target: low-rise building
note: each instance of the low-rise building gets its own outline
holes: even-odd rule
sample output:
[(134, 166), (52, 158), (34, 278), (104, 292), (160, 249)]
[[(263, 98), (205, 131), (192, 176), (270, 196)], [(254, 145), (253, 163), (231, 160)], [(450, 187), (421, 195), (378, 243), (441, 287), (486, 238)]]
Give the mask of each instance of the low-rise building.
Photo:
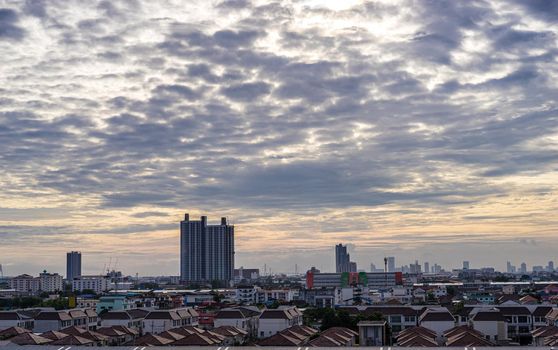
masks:
[(33, 332), (37, 333), (41, 333), (51, 331), (58, 331), (64, 328), (69, 327), (73, 325), (73, 320), (67, 312), (63, 311), (42, 311), (34, 317), (34, 323)]
[(0, 330), (7, 329), (13, 327), (17, 327), (32, 330), (34, 325), (34, 321), (33, 318), (27, 316), (16, 311), (0, 311)]
[(11, 288), (19, 292), (34, 294), (38, 293), (41, 289), (40, 284), (40, 279), (27, 274), (23, 274), (16, 277), (10, 278), (10, 288)]
[(72, 291), (77, 291), (82, 292), (85, 290), (90, 290), (98, 294), (105, 292), (109, 290), (110, 280), (107, 276), (80, 276), (73, 279), (71, 283), (72, 283)]
[(269, 337), (285, 329), (302, 324), (303, 323), (302, 314), (296, 307), (281, 307), (277, 309), (267, 309), (262, 312), (259, 318), (259, 322), (258, 335), (260, 338)]

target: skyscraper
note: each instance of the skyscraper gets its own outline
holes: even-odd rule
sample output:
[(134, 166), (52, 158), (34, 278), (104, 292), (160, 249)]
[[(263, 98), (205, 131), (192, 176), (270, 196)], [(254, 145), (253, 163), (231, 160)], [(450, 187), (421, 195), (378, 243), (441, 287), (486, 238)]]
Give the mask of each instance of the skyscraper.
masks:
[(387, 272), (395, 272), (395, 257), (387, 257)]
[(430, 273), (431, 271), (430, 272), (430, 267), (429, 262), (424, 262), (424, 268), (423, 273)]
[(469, 261), (463, 261), (463, 270), (469, 270), (470, 266)]
[(336, 271), (337, 273), (342, 272), (350, 272), (351, 268), (350, 261), (350, 255), (347, 251), (347, 246), (343, 246), (342, 244), (339, 244), (335, 246)]
[(527, 266), (525, 262), (522, 262), (520, 266), (521, 266), (520, 269), (520, 273), (526, 274), (527, 272)]
[(218, 281), (227, 283), (233, 279), (234, 265), (234, 226), (227, 224), (226, 218), (221, 218), (221, 225), (207, 225), (207, 216), (202, 216), (199, 221), (193, 221), (189, 220), (189, 214), (185, 214), (185, 218), (180, 224), (181, 233), (180, 238), (181, 249), (180, 254), (180, 266), (181, 280), (186, 283), (191, 282), (205, 282)]
[(70, 281), (77, 277), (81, 276), (81, 252), (76, 251), (72, 251), (67, 253), (67, 268), (66, 279)]

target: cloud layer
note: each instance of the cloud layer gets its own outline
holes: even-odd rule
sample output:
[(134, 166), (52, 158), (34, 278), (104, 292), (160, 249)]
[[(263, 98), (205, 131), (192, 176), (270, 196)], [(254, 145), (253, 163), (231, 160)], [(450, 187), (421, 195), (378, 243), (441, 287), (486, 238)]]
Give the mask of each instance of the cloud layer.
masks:
[[(556, 247), (558, 128), (557, 7), (546, 1), (380, 1), (358, 2), (303, 1), (148, 2), (131, 0), (122, 2), (0, 1), (0, 213), (1, 263), (12, 265), (14, 273), (44, 268), (28, 262), (28, 256), (43, 255), (54, 269), (63, 267), (63, 251), (76, 248), (90, 254), (92, 263), (118, 254), (127, 273), (177, 274), (178, 223), (182, 212), (232, 217), (237, 225), (237, 265), (273, 266), (278, 271), (290, 271), (294, 260), (331, 269), (333, 259), (324, 254), (337, 240), (355, 244), (362, 268), (386, 254), (396, 254), (404, 263), (418, 258), (455, 266), (455, 257), (502, 266), (508, 258), (501, 248), (521, 251), (527, 238)], [(539, 264), (552, 255), (532, 256), (527, 249), (520, 259)], [(485, 250), (462, 248), (493, 241), (494, 253), (487, 256)], [(272, 260), (267, 253), (270, 245), (285, 255)], [(149, 253), (157, 264), (145, 264), (136, 256)]]

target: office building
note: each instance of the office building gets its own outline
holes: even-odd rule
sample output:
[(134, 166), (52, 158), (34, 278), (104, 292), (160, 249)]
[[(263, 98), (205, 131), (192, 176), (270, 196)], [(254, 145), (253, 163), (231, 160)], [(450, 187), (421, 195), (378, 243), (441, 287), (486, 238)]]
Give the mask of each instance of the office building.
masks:
[(426, 273), (430, 273), (431, 271), (430, 272), (430, 267), (429, 262), (424, 262), (424, 268), (423, 272)]
[(347, 251), (347, 246), (343, 246), (342, 244), (339, 244), (335, 246), (335, 253), (336, 271), (337, 273), (342, 272), (349, 272), (350, 270), (350, 255)]
[(233, 280), (234, 262), (234, 226), (227, 224), (226, 218), (221, 218), (221, 225), (207, 225), (207, 216), (203, 216), (198, 220), (190, 220), (188, 214), (185, 214), (185, 219), (181, 221), (180, 244), (180, 262), (181, 280), (185, 283), (218, 281), (228, 283)]
[(470, 266), (469, 261), (463, 261), (463, 270), (469, 270), (470, 268)]
[(69, 282), (70, 281), (77, 277), (81, 276), (81, 252), (73, 251), (67, 253), (67, 269), (66, 278)]
[(554, 272), (554, 263), (553, 261), (549, 261), (547, 267), (547, 271), (550, 272)]
[(522, 262), (520, 266), (521, 266), (520, 269), (520, 273), (525, 274), (527, 273), (527, 266), (525, 262)]
[(387, 272), (395, 272), (395, 257), (387, 257)]
[(342, 288), (354, 285), (367, 287), (373, 289), (380, 289), (389, 288), (403, 283), (402, 272), (386, 273), (387, 272), (376, 273), (368, 273), (364, 272), (354, 273), (349, 272), (335, 273), (314, 273), (308, 270), (306, 277), (306, 286), (308, 289), (334, 287)]

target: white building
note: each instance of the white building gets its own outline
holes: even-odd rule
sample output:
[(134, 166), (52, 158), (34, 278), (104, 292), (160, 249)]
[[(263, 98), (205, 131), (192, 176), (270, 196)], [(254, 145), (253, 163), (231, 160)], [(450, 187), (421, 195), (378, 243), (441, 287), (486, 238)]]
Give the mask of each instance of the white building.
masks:
[(40, 283), (40, 279), (34, 277), (27, 274), (23, 274), (13, 278), (10, 281), (10, 288), (11, 288), (19, 292), (31, 293), (36, 294), (41, 288)]
[(481, 332), (486, 335), (487, 339), (495, 342), (507, 340), (508, 336), (508, 327), (506, 319), (498, 309), (494, 308), (481, 308), (479, 309), (475, 309), (471, 312), (470, 325), (476, 330)]
[(50, 331), (58, 331), (64, 328), (69, 327), (73, 325), (73, 320), (70, 315), (66, 312), (62, 311), (41, 311), (36, 317), (35, 315), (33, 333), (42, 333)]
[(423, 327), (427, 328), (437, 333), (438, 337), (442, 336), (444, 332), (454, 327), (455, 325), (455, 317), (446, 309), (448, 308), (434, 308), (425, 310), (419, 317), (419, 325)]
[(48, 273), (45, 271), (39, 275), (40, 285), (40, 290), (44, 292), (56, 292), (63, 291), (63, 277), (57, 273)]
[(295, 307), (281, 307), (278, 309), (269, 309), (263, 311), (259, 318), (258, 338), (264, 338), (269, 337), (285, 329), (298, 325), (302, 325), (303, 323), (302, 313)]
[(75, 291), (93, 290), (97, 294), (107, 291), (109, 288), (110, 281), (108, 277), (104, 276), (80, 276), (72, 279), (72, 290)]

